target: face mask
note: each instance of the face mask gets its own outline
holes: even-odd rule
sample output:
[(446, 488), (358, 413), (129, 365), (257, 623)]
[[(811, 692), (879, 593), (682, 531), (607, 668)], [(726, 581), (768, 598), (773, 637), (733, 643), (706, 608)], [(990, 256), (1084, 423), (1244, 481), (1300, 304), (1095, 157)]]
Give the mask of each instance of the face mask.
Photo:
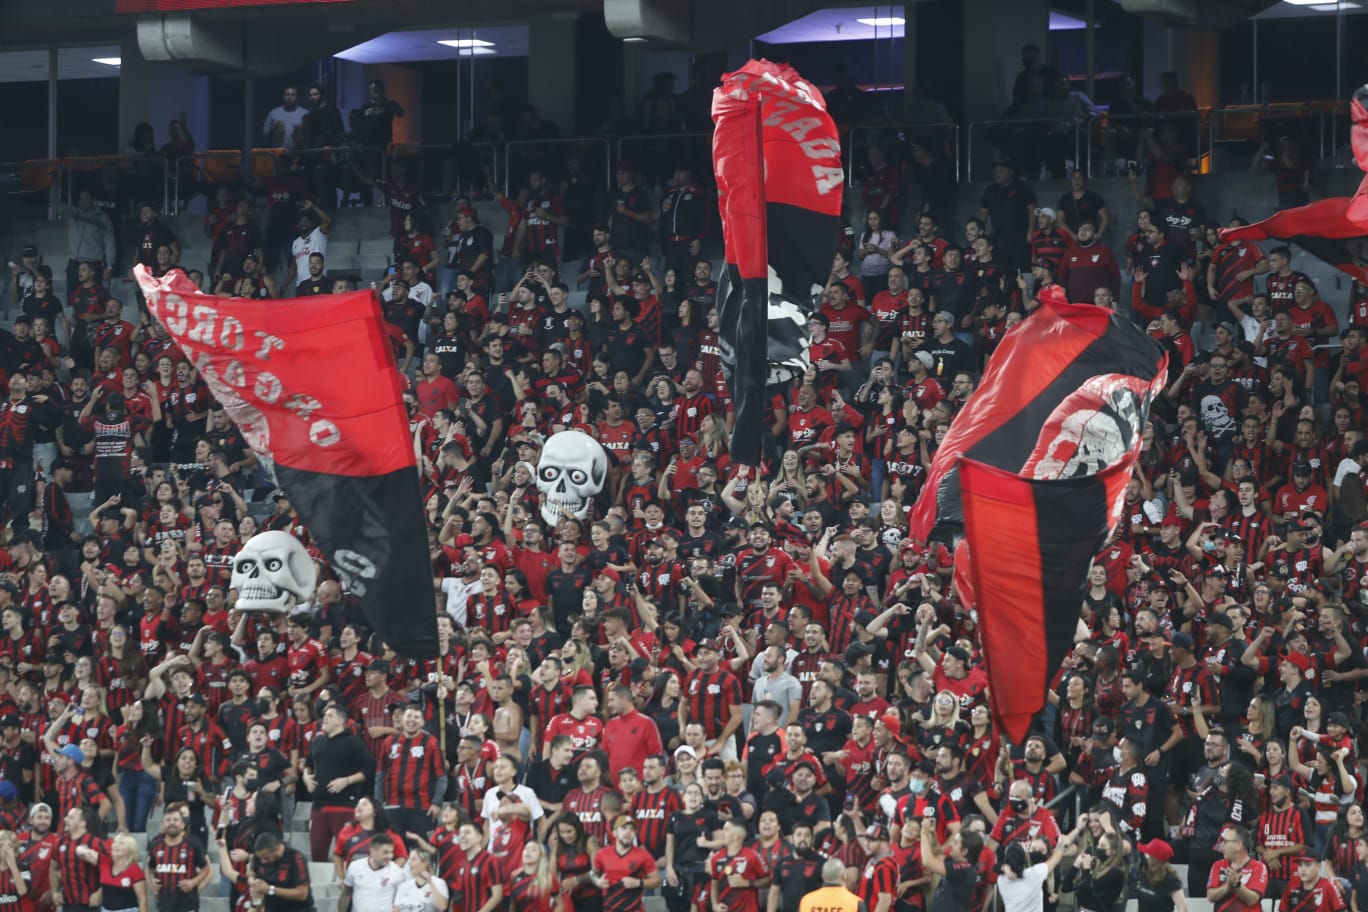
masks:
[(927, 784), (926, 780), (916, 779), (909, 780), (909, 789), (912, 794), (921, 794), (925, 792)]
[(1119, 765), (1122, 761), (1122, 752), (1119, 746), (1113, 748), (1112, 752), (1115, 762)]
[(1208, 553), (1216, 551), (1216, 546), (1214, 541), (1203, 541), (1202, 546), (1203, 550)]
[(1021, 814), (1026, 812), (1029, 804), (1028, 800), (1017, 798), (1009, 798), (1009, 806), (1012, 811), (1017, 814)]

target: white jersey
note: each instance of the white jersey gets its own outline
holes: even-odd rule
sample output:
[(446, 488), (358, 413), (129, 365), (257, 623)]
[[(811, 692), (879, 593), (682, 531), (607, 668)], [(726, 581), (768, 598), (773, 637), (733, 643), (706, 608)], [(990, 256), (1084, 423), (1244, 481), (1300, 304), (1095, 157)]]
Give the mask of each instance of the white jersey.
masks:
[(319, 228), (315, 227), (306, 237), (296, 237), (292, 243), (291, 250), (295, 263), (296, 270), (294, 280), (295, 285), (309, 280), (309, 258), (312, 254), (317, 253), (325, 257), (325, 272), (328, 241), (327, 235)]
[(395, 896), (399, 885), (405, 876), (403, 869), (392, 861), (377, 870), (371, 866), (370, 857), (366, 856), (354, 860), (347, 866), (344, 884), (352, 890), (351, 909), (355, 912), (393, 912)]

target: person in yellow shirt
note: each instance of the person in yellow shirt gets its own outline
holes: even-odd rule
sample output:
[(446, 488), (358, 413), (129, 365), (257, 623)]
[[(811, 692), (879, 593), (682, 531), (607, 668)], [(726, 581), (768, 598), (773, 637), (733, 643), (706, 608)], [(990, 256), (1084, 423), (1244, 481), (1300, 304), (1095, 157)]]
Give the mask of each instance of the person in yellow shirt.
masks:
[(826, 861), (822, 870), (823, 887), (803, 896), (800, 902), (799, 912), (868, 912), (867, 906), (859, 897), (844, 886), (845, 865), (841, 860), (832, 858)]

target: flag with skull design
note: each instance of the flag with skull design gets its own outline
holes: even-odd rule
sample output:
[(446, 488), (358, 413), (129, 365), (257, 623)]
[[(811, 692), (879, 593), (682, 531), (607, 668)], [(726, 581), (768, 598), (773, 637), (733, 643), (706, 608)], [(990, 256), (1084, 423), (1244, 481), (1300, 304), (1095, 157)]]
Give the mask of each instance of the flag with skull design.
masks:
[[(345, 590), (358, 599), (367, 621), (384, 642), (406, 657), (425, 658), (437, 655), (437, 628), (432, 589), (432, 568), (413, 443), (394, 357), (373, 291), (295, 299), (286, 305), (271, 301), (221, 298), (205, 295), (178, 269), (158, 279), (140, 265), (134, 272), (152, 315), (165, 327), (281, 487)], [(286, 547), (268, 552), (266, 542), (248, 555), (256, 564), (234, 580), (249, 590), (246, 604), (265, 609), (286, 607), (289, 601), (266, 591), (263, 579), (300, 601), (313, 583), (297, 565), (298, 553)]]
[(713, 156), (727, 260), (718, 290), (719, 344), (736, 416), (729, 452), (734, 464), (753, 467), (760, 465), (768, 386), (801, 378), (809, 366), (808, 318), (817, 307), (839, 237), (843, 184), (840, 140), (821, 93), (787, 65), (751, 60), (736, 72), (726, 74), (713, 96), (712, 114), (715, 121)]
[(1118, 313), (1093, 305), (1067, 303), (1057, 285), (1045, 293), (1039, 309), (1007, 334), (991, 360), (979, 388), (955, 420), (937, 452), (912, 520), (915, 536), (964, 534), (956, 550), (955, 584), (965, 606), (977, 612), (995, 722), (1018, 744), (1044, 702), (1049, 681), (1072, 646), (1090, 564), (1120, 518), (1126, 487), (1139, 454), (1151, 401), (1163, 390), (1168, 358), (1154, 341)]

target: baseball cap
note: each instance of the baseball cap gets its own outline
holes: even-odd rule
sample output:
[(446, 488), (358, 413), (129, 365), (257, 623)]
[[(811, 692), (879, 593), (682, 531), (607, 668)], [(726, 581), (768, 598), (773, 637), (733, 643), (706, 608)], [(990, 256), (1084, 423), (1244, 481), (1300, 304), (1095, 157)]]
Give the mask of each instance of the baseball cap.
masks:
[(1291, 790), (1295, 788), (1294, 780), (1288, 775), (1285, 774), (1274, 777), (1269, 784), (1285, 788)]
[(1349, 717), (1342, 711), (1331, 712), (1327, 719), (1327, 725), (1335, 725), (1347, 729), (1351, 727)]
[(12, 801), (18, 798), (18, 789), (12, 781), (8, 780), (0, 780), (0, 800)]
[(369, 672), (372, 671), (387, 675), (391, 673), (392, 668), (390, 662), (384, 659), (373, 659), (367, 666), (366, 670)]
[(928, 371), (934, 366), (934, 358), (929, 352), (923, 351), (917, 351), (914, 356)]
[(691, 746), (684, 744), (676, 748), (673, 755), (677, 758), (682, 754), (687, 754), (697, 759), (697, 753)]
[(1303, 459), (1299, 459), (1294, 462), (1292, 469), (1294, 474), (1312, 474), (1312, 468), (1309, 462)]
[(83, 763), (85, 759), (84, 753), (79, 746), (73, 744), (69, 744), (62, 747), (58, 752), (60, 755), (72, 760), (78, 764)]
[(614, 829), (625, 826), (629, 826), (635, 828), (637, 824), (635, 817), (628, 814), (622, 814), (615, 818), (613, 826)]
[(1313, 660), (1308, 656), (1304, 654), (1296, 652), (1287, 652), (1282, 656), (1282, 660), (1290, 663), (1297, 667), (1303, 677), (1309, 677), (1314, 665)]
[(1053, 220), (1058, 216), (1054, 209), (1047, 207), (1040, 207), (1035, 210), (1035, 214), (1038, 216), (1045, 216)]
[(21, 727), (21, 719), (19, 715), (15, 714), (8, 714), (0, 718), (0, 728), (14, 728)]
[(1233, 630), (1234, 626), (1233, 622), (1227, 614), (1219, 612), (1213, 612), (1207, 619), (1208, 626), (1219, 626), (1229, 630)]
[(1180, 631), (1174, 634), (1170, 641), (1170, 645), (1176, 648), (1187, 650), (1192, 650), (1194, 646), (1194, 641), (1190, 634)]
[(277, 488), (271, 493), (270, 498), (273, 501), (279, 501), (284, 499), (288, 499), (288, 495), (281, 489)]
[(202, 694), (194, 693), (185, 698), (187, 703), (194, 703), (203, 706), (207, 706), (207, 700)]
[(706, 638), (696, 643), (696, 650), (708, 650), (714, 652), (719, 652), (720, 650), (719, 646), (716, 640), (712, 638)]
[(863, 835), (870, 839), (885, 840), (887, 836), (885, 829), (882, 823), (876, 821), (870, 824), (866, 829)]
[(1163, 864), (1168, 863), (1173, 857), (1174, 853), (1170, 844), (1161, 839), (1156, 838), (1139, 844), (1136, 847), (1139, 852)]

